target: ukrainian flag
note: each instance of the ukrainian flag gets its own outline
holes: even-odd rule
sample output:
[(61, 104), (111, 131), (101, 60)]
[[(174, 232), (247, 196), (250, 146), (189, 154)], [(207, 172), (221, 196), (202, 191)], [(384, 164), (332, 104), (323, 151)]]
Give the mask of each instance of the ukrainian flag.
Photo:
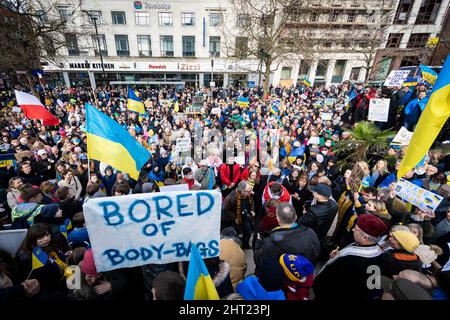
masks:
[(86, 103), (86, 121), (88, 145), (88, 154), (89, 158), (104, 162), (123, 172), (128, 173), (133, 179), (137, 180), (141, 169), (150, 157), (149, 152), (130, 135), (127, 130), (122, 127), (115, 121), (110, 118), (90, 104)]
[(408, 87), (417, 86), (418, 82), (418, 79), (413, 77), (408, 77), (405, 81), (404, 80), (403, 87)]
[(423, 80), (427, 82), (432, 85), (434, 85), (438, 75), (434, 70), (427, 66), (425, 66), (421, 64), (420, 67)]
[(185, 294), (184, 295), (184, 300), (220, 300), (219, 296), (209, 273), (203, 260), (200, 255), (196, 246), (192, 245), (190, 260), (186, 282)]
[(274, 113), (274, 115), (279, 112), (279, 110), (277, 106), (276, 105), (272, 105), (270, 110), (273, 115)]
[(128, 87), (128, 97), (127, 106), (128, 110), (136, 112), (142, 114), (146, 113), (145, 112), (144, 104), (142, 102), (140, 98), (138, 98), (136, 94), (132, 88)]
[(175, 92), (173, 100), (175, 103), (174, 108), (174, 112), (177, 113), (179, 112), (179, 106), (178, 99), (176, 94)]
[(303, 83), (303, 84), (309, 87), (313, 86), (312, 85), (311, 81), (307, 78), (305, 77), (304, 76)]
[(424, 157), (432, 145), (450, 115), (450, 55), (449, 53), (439, 76), (436, 81), (426, 106), (420, 117), (408, 147), (397, 174), (397, 178), (402, 178), (406, 173), (417, 165)]
[(61, 234), (66, 238), (67, 241), (68, 235), (68, 231), (72, 229), (71, 219), (66, 219), (64, 224), (60, 226), (60, 230)]
[(242, 107), (247, 107), (249, 104), (249, 99), (248, 97), (244, 97), (240, 96), (237, 100), (237, 104)]
[(48, 256), (41, 248), (37, 247), (36, 246), (33, 250), (32, 255), (32, 270), (34, 270), (42, 267), (46, 265), (47, 262), (49, 257)]

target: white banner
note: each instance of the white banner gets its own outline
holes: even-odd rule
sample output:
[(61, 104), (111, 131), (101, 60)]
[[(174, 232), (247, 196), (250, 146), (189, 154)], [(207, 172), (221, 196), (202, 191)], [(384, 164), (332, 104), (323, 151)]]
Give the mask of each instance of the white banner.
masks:
[(220, 226), (222, 199), (221, 193), (216, 191), (191, 191), (187, 192), (151, 193), (103, 198), (92, 198), (83, 205), (87, 228), (91, 242), (97, 271), (102, 272), (122, 268), (126, 268), (151, 264), (163, 264), (189, 260), (191, 245), (196, 245), (201, 255), (205, 258), (215, 257), (219, 255)]
[(332, 120), (333, 113), (326, 113), (322, 112), (321, 115), (322, 120), (326, 121), (331, 120)]
[(411, 139), (413, 134), (414, 133), (409, 131), (404, 127), (402, 126), (401, 128), (393, 139), (391, 143), (394, 144), (405, 145), (409, 145)]
[(390, 99), (371, 99), (370, 102), (369, 107), (368, 120), (371, 121), (387, 122), (388, 120), (389, 107), (390, 103)]
[(176, 143), (176, 151), (177, 153), (182, 152), (187, 152), (191, 150), (191, 139), (189, 138), (177, 138)]
[(408, 76), (410, 72), (409, 70), (392, 70), (389, 75), (386, 79), (384, 83), (384, 86), (402, 86), (404, 81), (405, 81)]
[(400, 179), (395, 186), (395, 190), (397, 194), (401, 199), (410, 203), (424, 210), (431, 210), (434, 212), (439, 205), (443, 198), (440, 196), (418, 186), (404, 179)]

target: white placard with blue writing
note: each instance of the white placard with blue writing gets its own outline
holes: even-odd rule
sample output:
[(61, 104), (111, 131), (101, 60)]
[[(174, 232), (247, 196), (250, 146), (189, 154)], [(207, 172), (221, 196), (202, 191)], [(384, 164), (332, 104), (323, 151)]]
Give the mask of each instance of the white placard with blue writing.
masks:
[(87, 201), (83, 207), (87, 227), (93, 250), (96, 267), (99, 272), (145, 265), (150, 264), (163, 264), (189, 260), (191, 246), (195, 244), (204, 258), (219, 256), (220, 223), (221, 217), (222, 197), (219, 191), (181, 191), (167, 193), (161, 192), (102, 198), (94, 198)]

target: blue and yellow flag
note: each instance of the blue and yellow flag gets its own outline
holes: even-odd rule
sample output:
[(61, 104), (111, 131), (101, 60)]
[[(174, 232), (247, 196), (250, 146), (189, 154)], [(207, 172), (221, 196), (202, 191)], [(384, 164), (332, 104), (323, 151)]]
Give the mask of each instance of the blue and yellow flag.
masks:
[(249, 99), (248, 97), (244, 97), (240, 96), (237, 100), (237, 104), (242, 107), (247, 107), (249, 104)]
[(434, 85), (438, 75), (434, 70), (427, 66), (425, 66), (421, 64), (420, 67), (421, 72), (422, 76), (422, 79), (432, 85)]
[(184, 296), (184, 300), (220, 300), (219, 296), (210, 275), (202, 258), (200, 255), (196, 246), (192, 245), (190, 260), (186, 282), (186, 286)]
[(177, 113), (179, 112), (179, 106), (178, 99), (176, 94), (175, 92), (173, 100), (175, 103), (174, 108), (174, 112)]
[(417, 86), (418, 84), (418, 79), (414, 77), (408, 77), (403, 83), (403, 87), (410, 87)]
[(140, 98), (138, 98), (136, 94), (132, 88), (128, 87), (128, 95), (127, 106), (128, 110), (136, 112), (142, 114), (146, 113), (145, 112), (144, 104), (142, 102)]
[(424, 157), (432, 145), (450, 115), (450, 55), (449, 53), (439, 76), (436, 81), (426, 106), (420, 117), (404, 157), (401, 163), (397, 174), (397, 178), (402, 178), (407, 172), (415, 167)]
[(307, 78), (305, 77), (304, 76), (303, 83), (303, 84), (309, 87), (313, 86), (312, 85), (311, 81)]
[(68, 238), (68, 231), (72, 229), (71, 219), (66, 219), (64, 224), (60, 226), (60, 231), (62, 235), (66, 238), (66, 241)]
[(90, 104), (86, 103), (87, 142), (88, 158), (104, 162), (123, 172), (128, 173), (133, 179), (137, 180), (141, 169), (150, 157), (150, 153), (130, 135), (128, 131), (122, 127), (116, 122)]
[(49, 258), (49, 257), (41, 248), (37, 247), (36, 246), (33, 250), (32, 255), (32, 270), (34, 270), (42, 267), (45, 266)]

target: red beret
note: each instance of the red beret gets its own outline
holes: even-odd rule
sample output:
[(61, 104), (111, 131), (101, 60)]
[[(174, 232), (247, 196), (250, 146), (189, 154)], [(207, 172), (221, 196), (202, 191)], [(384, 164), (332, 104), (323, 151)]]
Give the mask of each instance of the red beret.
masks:
[(388, 228), (384, 222), (379, 218), (374, 215), (370, 214), (363, 214), (358, 217), (358, 222), (357, 224), (360, 229), (367, 234), (373, 237), (377, 238), (381, 236), (386, 232)]

